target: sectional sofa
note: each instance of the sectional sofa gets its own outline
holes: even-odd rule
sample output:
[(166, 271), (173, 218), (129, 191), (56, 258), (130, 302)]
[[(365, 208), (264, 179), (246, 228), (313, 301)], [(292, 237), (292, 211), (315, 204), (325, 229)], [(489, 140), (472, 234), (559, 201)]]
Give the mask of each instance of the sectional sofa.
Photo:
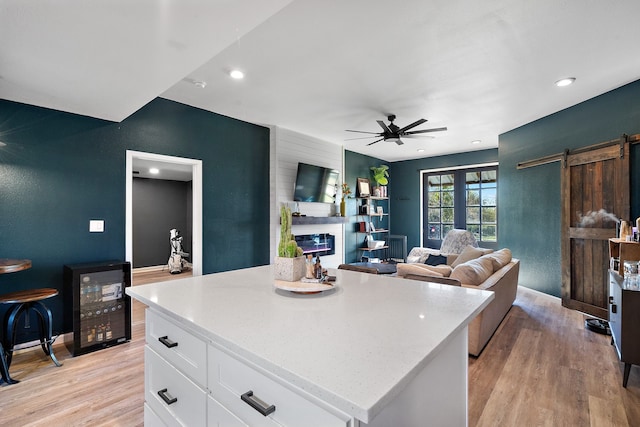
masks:
[(507, 248), (495, 251), (470, 246), (466, 246), (460, 254), (442, 254), (440, 251), (426, 248), (413, 248), (407, 258), (408, 262), (397, 264), (397, 276), (407, 278), (491, 291), (495, 292), (495, 298), (471, 323), (468, 330), (469, 336), (468, 353), (474, 356), (479, 356), (515, 301), (518, 283), (520, 261), (512, 257), (511, 251)]

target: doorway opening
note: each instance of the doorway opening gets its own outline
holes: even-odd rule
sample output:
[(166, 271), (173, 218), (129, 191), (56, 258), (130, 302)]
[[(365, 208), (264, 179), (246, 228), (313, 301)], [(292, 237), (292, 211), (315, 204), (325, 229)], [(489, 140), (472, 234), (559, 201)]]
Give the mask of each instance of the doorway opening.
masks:
[[(126, 223), (125, 227), (126, 235), (125, 252), (127, 261), (134, 265), (134, 247), (133, 226), (134, 222), (133, 205), (133, 189), (134, 171), (148, 171), (153, 164), (159, 164), (173, 179), (182, 180), (190, 178), (192, 183), (191, 230), (191, 248), (190, 259), (192, 266), (192, 276), (202, 275), (202, 161), (198, 160), (150, 153), (126, 150)], [(169, 240), (167, 236), (167, 248), (169, 248)], [(170, 230), (166, 230), (168, 236)], [(144, 177), (143, 173), (138, 175)]]

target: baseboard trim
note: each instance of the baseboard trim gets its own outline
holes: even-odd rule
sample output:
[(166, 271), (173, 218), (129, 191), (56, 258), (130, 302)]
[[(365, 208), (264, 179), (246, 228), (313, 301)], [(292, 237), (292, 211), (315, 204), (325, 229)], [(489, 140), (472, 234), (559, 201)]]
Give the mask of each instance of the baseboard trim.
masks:
[(140, 267), (132, 269), (132, 273), (137, 273), (150, 272), (161, 271), (168, 268), (166, 264), (163, 265), (153, 266), (144, 267)]
[(551, 295), (541, 291), (521, 285), (518, 285), (518, 288), (522, 288), (527, 290), (528, 291), (535, 293), (540, 296), (547, 297), (555, 300), (559, 303), (561, 303), (561, 298), (557, 297), (558, 296)]
[[(34, 340), (32, 341), (16, 344), (14, 347), (14, 353), (19, 351), (30, 350), (36, 347), (40, 347), (40, 340)], [(68, 339), (72, 339), (74, 333), (70, 332), (68, 333), (62, 334), (55, 337), (55, 343), (59, 342), (64, 343)]]

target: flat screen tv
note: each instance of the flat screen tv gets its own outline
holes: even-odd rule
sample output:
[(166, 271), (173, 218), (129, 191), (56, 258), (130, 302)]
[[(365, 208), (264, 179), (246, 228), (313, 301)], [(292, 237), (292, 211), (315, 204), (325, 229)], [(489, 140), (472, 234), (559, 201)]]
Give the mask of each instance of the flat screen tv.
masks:
[(302, 163), (298, 163), (297, 172), (294, 190), (294, 201), (307, 202), (334, 203), (339, 183), (339, 172), (336, 170)]

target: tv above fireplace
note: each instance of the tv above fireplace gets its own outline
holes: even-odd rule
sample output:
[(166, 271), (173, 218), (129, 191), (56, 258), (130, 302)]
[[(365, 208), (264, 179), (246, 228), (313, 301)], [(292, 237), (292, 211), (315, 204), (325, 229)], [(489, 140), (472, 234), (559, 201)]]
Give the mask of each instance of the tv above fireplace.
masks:
[(335, 203), (337, 190), (339, 183), (339, 174), (338, 170), (302, 163), (298, 163), (297, 171), (294, 189), (294, 201), (307, 202)]

